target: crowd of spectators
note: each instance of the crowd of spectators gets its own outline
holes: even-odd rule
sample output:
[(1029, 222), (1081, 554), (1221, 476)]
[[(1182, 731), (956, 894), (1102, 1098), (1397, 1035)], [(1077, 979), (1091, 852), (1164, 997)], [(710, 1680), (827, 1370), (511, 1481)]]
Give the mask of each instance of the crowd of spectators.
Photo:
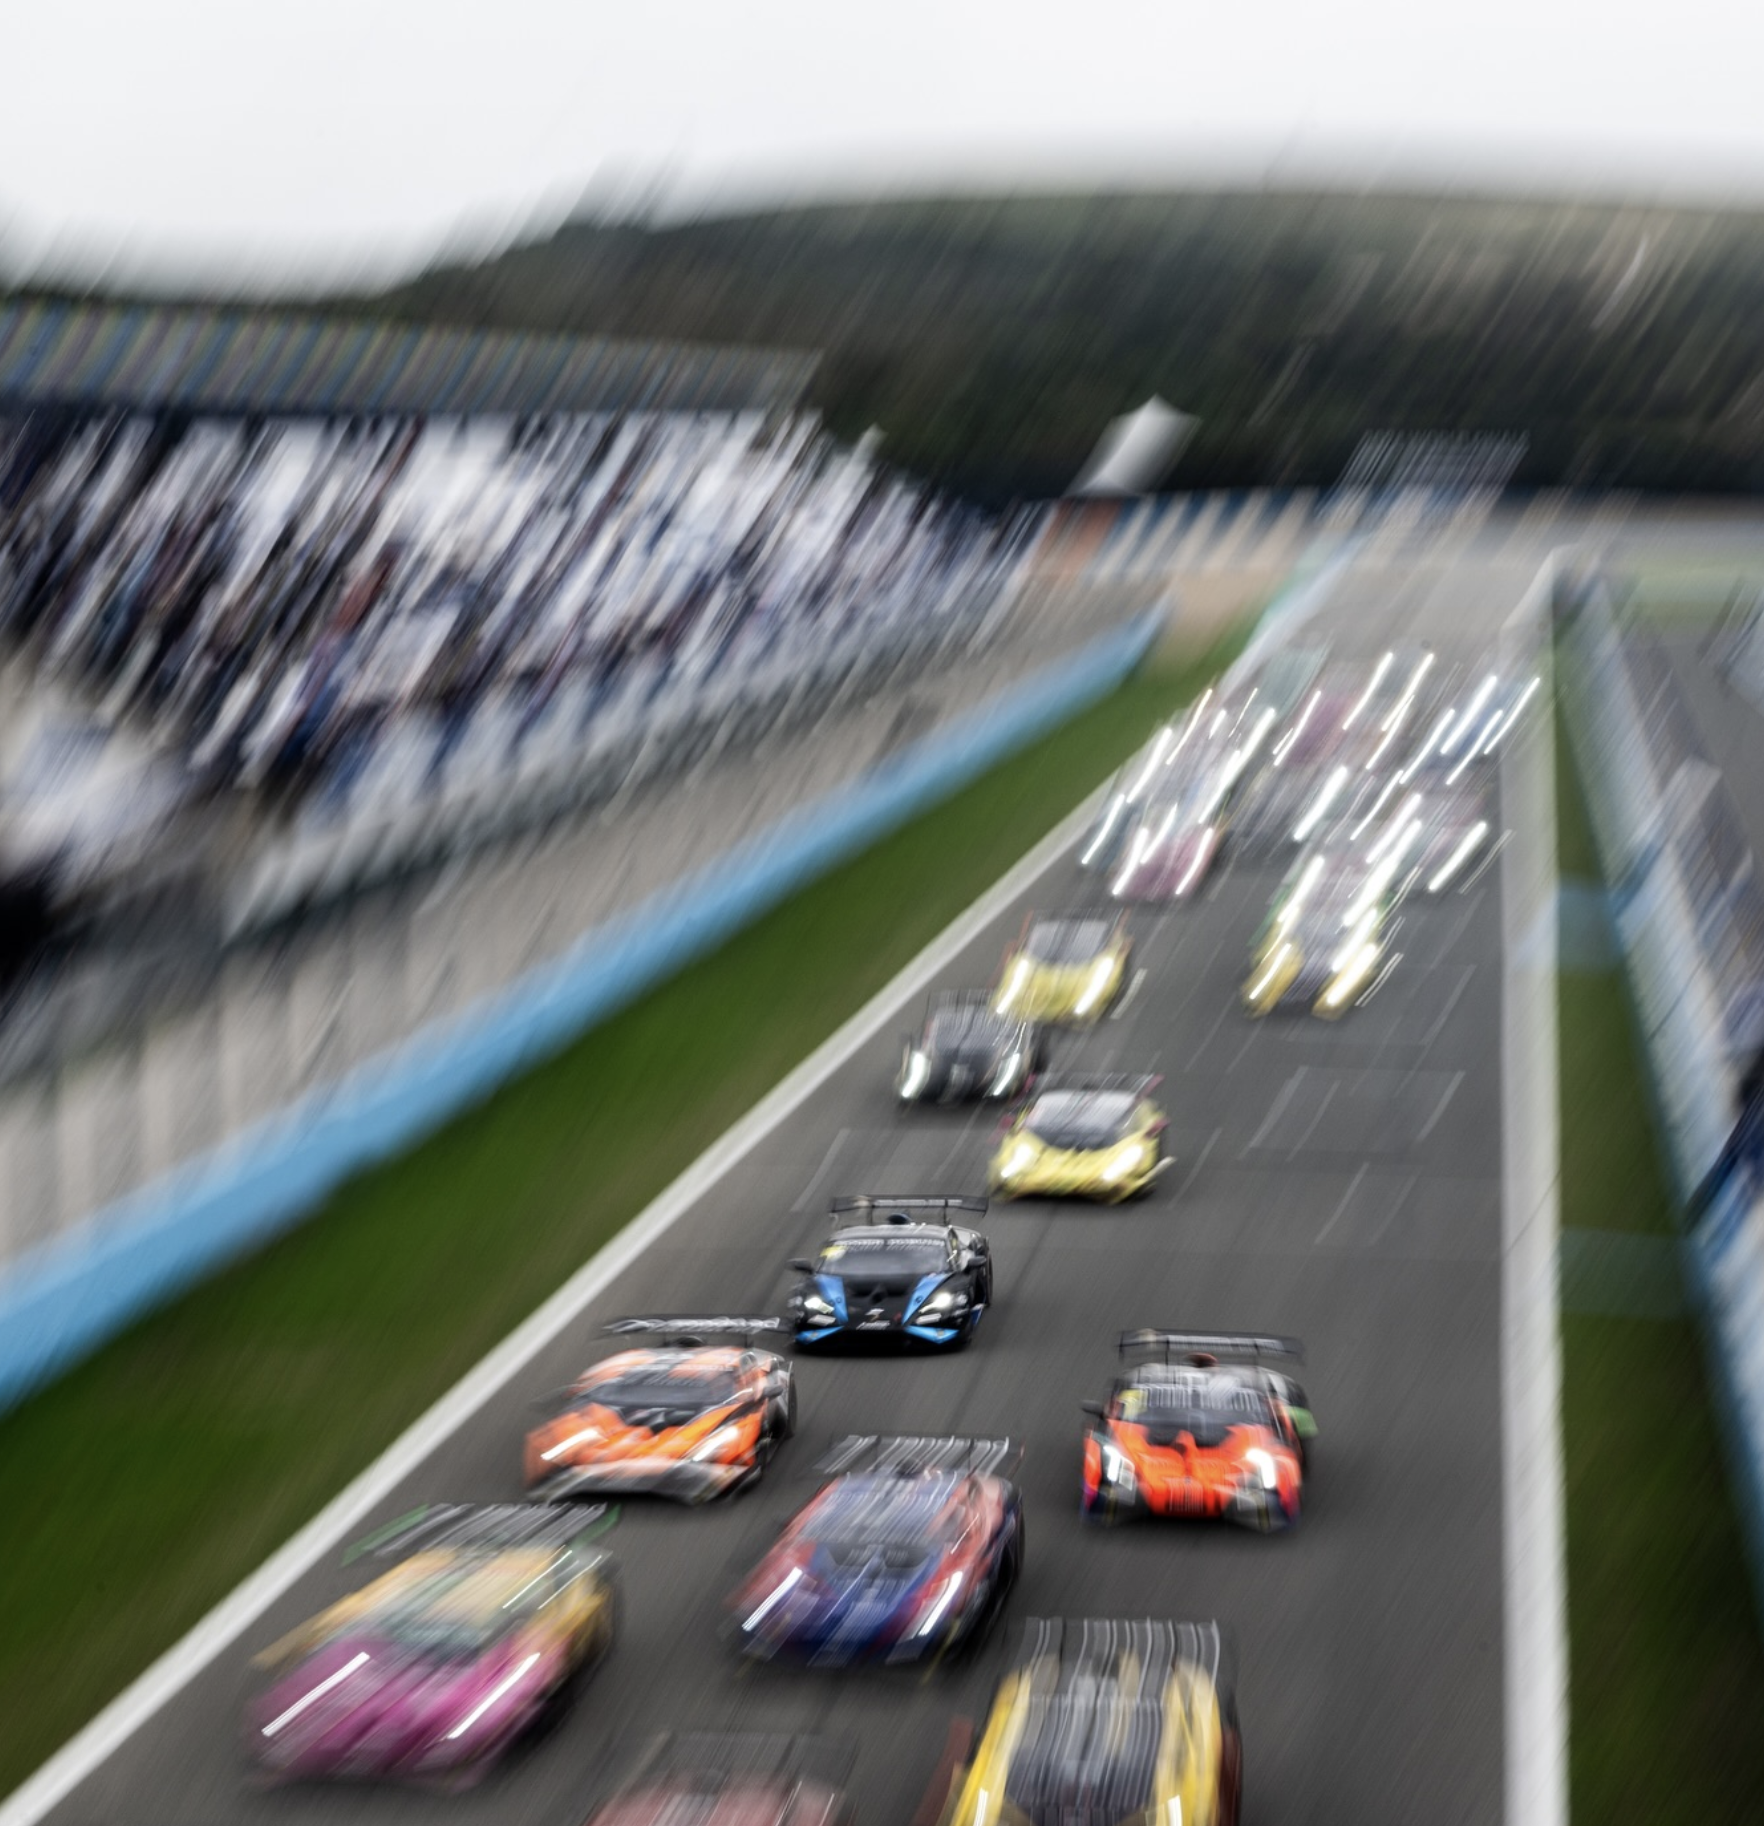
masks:
[(858, 666), (972, 629), (1015, 568), (1033, 523), (992, 518), (930, 494), (883, 469), (868, 446), (840, 447), (810, 414), (575, 414), (531, 419), (171, 419), (133, 415), (74, 420), (35, 414), (0, 422), (0, 639), (119, 721), (126, 718), (206, 785), (259, 787), (341, 815), (364, 792), (423, 792), (464, 769), (485, 780), (519, 769), (527, 746), (587, 743), (599, 732), (784, 688), (819, 668)]

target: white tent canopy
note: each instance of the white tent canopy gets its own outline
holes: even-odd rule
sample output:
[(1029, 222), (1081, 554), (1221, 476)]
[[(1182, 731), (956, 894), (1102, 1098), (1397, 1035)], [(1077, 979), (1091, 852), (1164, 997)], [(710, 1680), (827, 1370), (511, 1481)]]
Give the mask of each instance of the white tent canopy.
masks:
[(1135, 411), (1111, 421), (1068, 493), (1074, 496), (1119, 496), (1146, 493), (1162, 478), (1199, 421), (1155, 396)]

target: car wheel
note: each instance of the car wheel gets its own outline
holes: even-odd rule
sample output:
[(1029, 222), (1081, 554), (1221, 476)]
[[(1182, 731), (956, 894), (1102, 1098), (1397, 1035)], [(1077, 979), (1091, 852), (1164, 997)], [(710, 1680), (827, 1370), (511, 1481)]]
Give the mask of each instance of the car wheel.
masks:
[(1081, 1514), (1084, 1521), (1097, 1527), (1116, 1527), (1128, 1520), (1133, 1512), (1132, 1506), (1124, 1507), (1113, 1495), (1099, 1492), (1095, 1502), (1081, 1497)]
[(1234, 1725), (1224, 1732), (1221, 1747), (1218, 1818), (1221, 1826), (1238, 1826), (1241, 1816), (1242, 1786), (1242, 1758), (1241, 1737)]

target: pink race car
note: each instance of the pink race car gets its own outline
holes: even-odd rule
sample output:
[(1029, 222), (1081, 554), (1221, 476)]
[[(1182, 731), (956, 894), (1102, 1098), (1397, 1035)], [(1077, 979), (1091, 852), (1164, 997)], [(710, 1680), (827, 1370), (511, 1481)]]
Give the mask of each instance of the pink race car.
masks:
[(575, 1673), (603, 1656), (612, 1640), (614, 1608), (610, 1561), (588, 1543), (606, 1520), (603, 1508), (516, 1506), (474, 1508), (446, 1505), (429, 1508), (374, 1544), (376, 1554), (403, 1553), (389, 1572), (314, 1617), (257, 1657), (257, 1664), (284, 1670), (247, 1708), (247, 1752), (275, 1779), (399, 1778), (461, 1786), (475, 1779), (564, 1696)]

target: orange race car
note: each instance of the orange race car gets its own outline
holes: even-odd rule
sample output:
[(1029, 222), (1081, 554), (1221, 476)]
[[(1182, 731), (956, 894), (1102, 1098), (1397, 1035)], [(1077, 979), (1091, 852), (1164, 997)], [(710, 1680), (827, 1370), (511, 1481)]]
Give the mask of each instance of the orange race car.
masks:
[(1140, 1358), (1115, 1379), (1108, 1401), (1084, 1404), (1092, 1419), (1084, 1444), (1082, 1512), (1089, 1518), (1110, 1523), (1140, 1514), (1226, 1519), (1267, 1533), (1298, 1521), (1308, 1442), (1317, 1432), (1304, 1390), (1288, 1374), (1264, 1366), (1264, 1357), (1302, 1360), (1302, 1349), (1293, 1339), (1242, 1334), (1136, 1331), (1121, 1335), (1121, 1354)]
[(607, 1328), (616, 1333), (658, 1335), (657, 1344), (622, 1351), (590, 1368), (558, 1398), (560, 1409), (527, 1435), (524, 1480), (531, 1493), (548, 1500), (618, 1493), (649, 1493), (697, 1504), (728, 1493), (759, 1477), (776, 1448), (796, 1430), (796, 1396), (791, 1362), (750, 1342), (755, 1334), (782, 1329), (778, 1318), (682, 1317), (617, 1319)]

